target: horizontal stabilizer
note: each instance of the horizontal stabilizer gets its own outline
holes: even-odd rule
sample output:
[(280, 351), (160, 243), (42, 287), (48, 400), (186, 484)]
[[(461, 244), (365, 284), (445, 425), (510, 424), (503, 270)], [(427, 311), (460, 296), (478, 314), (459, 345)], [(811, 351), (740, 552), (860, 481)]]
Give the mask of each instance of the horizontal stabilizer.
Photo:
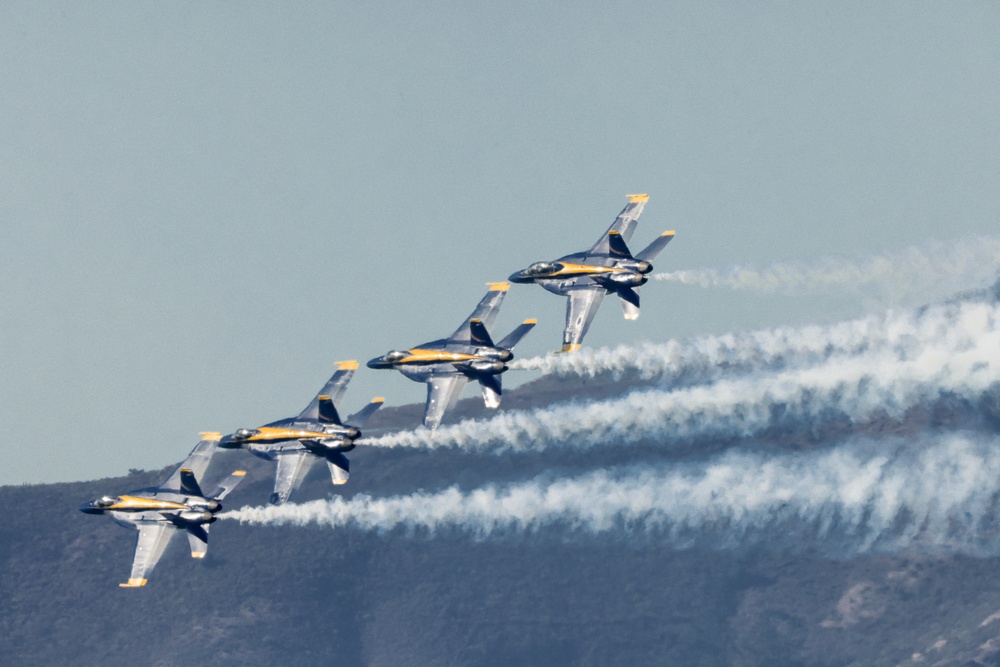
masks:
[(637, 254), (634, 258), (645, 261), (651, 262), (674, 237), (675, 232), (671, 230), (666, 232), (653, 241), (652, 243)]
[(536, 320), (530, 319), (525, 321), (500, 341), (495, 347), (510, 350), (536, 325)]
[(331, 424), (342, 425), (339, 415), (330, 396), (321, 395), (317, 397), (317, 403), (318, 421)]
[(626, 286), (617, 290), (617, 291), (623, 311), (626, 320), (634, 320), (638, 318), (640, 313), (638, 288), (634, 288)]
[(125, 588), (135, 588), (145, 586), (147, 582), (147, 580), (143, 578), (130, 578), (128, 582), (119, 584), (120, 587)]
[(331, 452), (325, 457), (330, 471), (333, 484), (340, 485), (347, 483), (349, 477), (350, 463), (346, 456), (340, 452)]
[(184, 494), (193, 496), (204, 497), (203, 493), (192, 470), (187, 468), (181, 468), (180, 473), (180, 492)]
[(380, 397), (375, 397), (372, 401), (359, 411), (347, 419), (347, 424), (354, 427), (359, 428), (363, 427), (370, 417), (379, 409), (384, 405), (385, 398)]
[(236, 488), (245, 478), (246, 472), (242, 470), (236, 470), (228, 477), (222, 481), (209, 497), (215, 500), (220, 501)]
[(470, 323), (471, 344), (476, 346), (495, 347), (492, 339), (485, 325), (479, 319), (472, 319)]
[(624, 259), (632, 259), (632, 255), (625, 241), (622, 237), (620, 231), (608, 231), (609, 253), (613, 256)]
[(186, 528), (188, 535), (192, 558), (202, 559), (207, 555), (208, 543), (208, 530), (209, 526), (207, 525), (191, 525)]
[(481, 387), (485, 406), (490, 409), (495, 409), (500, 406), (502, 390), (501, 383), (501, 377), (498, 375), (481, 375), (477, 377)]

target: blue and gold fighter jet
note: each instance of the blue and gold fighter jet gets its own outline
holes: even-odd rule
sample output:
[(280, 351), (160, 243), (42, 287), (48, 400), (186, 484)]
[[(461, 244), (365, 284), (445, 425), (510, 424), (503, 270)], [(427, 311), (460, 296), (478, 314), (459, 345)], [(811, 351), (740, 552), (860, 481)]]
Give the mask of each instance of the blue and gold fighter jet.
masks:
[(634, 256), (627, 246), (648, 198), (646, 194), (628, 195), (628, 203), (608, 229), (590, 250), (571, 254), (549, 262), (538, 262), (510, 276), (509, 281), (517, 283), (535, 283), (555, 294), (568, 297), (562, 353), (578, 350), (605, 295), (615, 293), (620, 299), (625, 319), (632, 320), (639, 316), (639, 302), (638, 287), (648, 282), (648, 275), (653, 269), (651, 262), (656, 256), (674, 237), (675, 231), (667, 231)]
[(346, 425), (341, 419), (336, 407), (359, 364), (356, 360), (337, 362), (338, 369), (308, 406), (298, 416), (275, 421), (253, 429), (242, 428), (221, 439), (220, 447), (231, 449), (243, 448), (263, 459), (277, 462), (274, 490), (269, 501), (277, 505), (283, 504), (302, 481), (314, 462), (322, 458), (326, 461), (334, 484), (339, 485), (348, 482), (350, 465), (345, 453), (355, 449), (355, 442), (361, 435), (360, 427), (382, 406), (384, 399), (380, 397), (374, 399), (357, 413), (348, 418)]
[(421, 344), (406, 350), (393, 350), (382, 356), (368, 361), (367, 366), (374, 369), (396, 369), (411, 380), (427, 383), (428, 387), (423, 424), (432, 430), (438, 427), (447, 411), (456, 403), (465, 384), (471, 379), (479, 381), (486, 407), (496, 409), (500, 404), (502, 391), (500, 375), (508, 369), (506, 363), (513, 358), (512, 349), (537, 322), (533, 319), (525, 321), (499, 342), (494, 343), (489, 331), (495, 321), (510, 283), (488, 283), (489, 290), (473, 312), (451, 336)]
[(90, 514), (109, 514), (118, 524), (135, 527), (139, 531), (130, 578), (121, 587), (129, 588), (144, 586), (147, 582), (147, 577), (154, 568), (174, 533), (181, 529), (187, 531), (192, 558), (204, 558), (207, 552), (209, 525), (216, 520), (216, 514), (222, 509), (221, 500), (236, 487), (245, 475), (245, 471), (235, 471), (214, 490), (206, 494), (200, 488), (198, 478), (203, 476), (220, 438), (220, 433), (202, 433), (203, 438), (180, 466), (161, 486), (135, 490), (119, 496), (104, 496), (80, 507), (81, 511)]

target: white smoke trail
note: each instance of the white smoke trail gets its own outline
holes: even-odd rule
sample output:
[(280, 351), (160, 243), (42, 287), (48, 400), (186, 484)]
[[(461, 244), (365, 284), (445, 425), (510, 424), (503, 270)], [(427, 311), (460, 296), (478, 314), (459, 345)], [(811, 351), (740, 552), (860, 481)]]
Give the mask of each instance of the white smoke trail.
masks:
[(667, 442), (708, 436), (745, 437), (772, 425), (779, 412), (782, 420), (795, 422), (842, 415), (856, 422), (884, 413), (899, 419), (909, 409), (948, 392), (962, 398), (976, 399), (1000, 381), (1000, 312), (995, 304), (967, 303), (947, 312), (946, 321), (936, 321), (922, 331), (909, 327), (892, 336), (909, 343), (861, 354), (837, 356), (815, 366), (721, 380), (712, 384), (669, 390), (652, 389), (632, 392), (620, 398), (502, 413), (488, 420), (467, 420), (432, 432), (425, 429), (398, 432), (365, 442), (370, 445), (388, 447), (450, 447), (520, 451), (540, 451), (550, 446), (583, 448), (605, 444), (619, 444), (654, 438)]
[(799, 366), (819, 363), (836, 355), (846, 355), (911, 345), (916, 342), (935, 340), (950, 329), (952, 321), (963, 318), (963, 311), (982, 306), (972, 301), (931, 306), (920, 310), (890, 311), (880, 316), (871, 316), (830, 325), (811, 325), (717, 335), (706, 335), (687, 340), (580, 350), (571, 354), (554, 354), (514, 361), (510, 368), (520, 370), (539, 370), (546, 374), (586, 376), (593, 377), (602, 373), (620, 374), (630, 371), (645, 379), (662, 378), (689, 383), (710, 381), (740, 371), (750, 371), (764, 368)]
[(680, 548), (703, 543), (726, 547), (763, 542), (776, 547), (819, 548), (850, 554), (908, 549), (1000, 555), (1000, 526), (994, 525), (995, 503), (1000, 490), (1000, 440), (978, 441), (967, 435), (952, 434), (919, 442), (859, 442), (802, 455), (771, 456), (729, 452), (708, 463), (690, 463), (654, 470), (632, 467), (555, 480), (540, 477), (530, 482), (462, 491), (455, 486), (440, 492), (378, 498), (365, 495), (292, 505), (249, 508), (224, 513), (219, 517), (254, 524), (344, 526), (385, 531), (397, 528), (436, 530), (454, 528), (482, 537), (497, 533), (538, 530), (554, 525), (586, 533), (617, 531), (662, 539)]
[(988, 237), (971, 237), (948, 242), (937, 241), (896, 251), (856, 259), (833, 257), (802, 261), (779, 262), (765, 268), (743, 266), (677, 271), (653, 274), (653, 279), (707, 287), (724, 287), (762, 291), (790, 291), (798, 289), (847, 289), (876, 288), (890, 294), (925, 294), (932, 289), (939, 294), (988, 283), (996, 274), (1000, 261), (1000, 239)]

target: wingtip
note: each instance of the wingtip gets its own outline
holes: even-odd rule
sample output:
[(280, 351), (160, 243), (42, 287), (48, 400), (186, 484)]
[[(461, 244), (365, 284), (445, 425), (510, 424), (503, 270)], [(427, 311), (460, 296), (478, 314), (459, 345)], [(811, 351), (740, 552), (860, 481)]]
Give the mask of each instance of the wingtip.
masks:
[(675, 234), (675, 230), (670, 230), (663, 233), (662, 236), (674, 236)]
[(533, 325), (537, 324), (537, 319), (533, 318), (524, 321), (523, 324), (529, 324)]
[(385, 402), (385, 398), (383, 397), (375, 397), (369, 402), (372, 403), (383, 403)]
[(497, 291), (504, 292), (509, 291), (510, 283), (506, 281), (501, 282), (495, 282), (487, 283), (487, 285), (490, 289), (490, 291)]
[(233, 476), (243, 477), (247, 474), (245, 470), (237, 470), (232, 473)]
[(628, 194), (627, 197), (630, 203), (643, 203), (648, 202), (649, 196), (648, 194)]
[(145, 586), (147, 582), (147, 580), (143, 578), (130, 578), (127, 582), (118, 584), (122, 588), (133, 588)]
[(570, 353), (579, 350), (582, 344), (564, 343), (559, 353)]
[(202, 559), (206, 557), (207, 552), (191, 552), (191, 557), (197, 559)]
[(339, 370), (347, 371), (348, 370), (357, 370), (359, 366), (358, 360), (348, 360), (346, 361), (339, 361), (335, 362), (335, 364)]
[(216, 441), (220, 440), (222, 436), (221, 432), (200, 432), (199, 434), (202, 438), (202, 440), (209, 441)]

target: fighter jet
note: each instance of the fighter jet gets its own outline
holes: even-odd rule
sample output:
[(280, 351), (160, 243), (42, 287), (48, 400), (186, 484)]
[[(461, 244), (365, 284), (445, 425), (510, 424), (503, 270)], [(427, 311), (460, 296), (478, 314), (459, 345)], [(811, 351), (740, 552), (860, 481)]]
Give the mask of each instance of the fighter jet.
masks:
[(650, 262), (674, 237), (675, 231), (667, 231), (634, 256), (627, 246), (648, 198), (646, 194), (627, 195), (628, 203), (605, 233), (590, 250), (571, 254), (550, 262), (538, 262), (510, 276), (509, 281), (517, 283), (536, 283), (554, 294), (568, 297), (562, 352), (571, 352), (578, 349), (605, 295), (614, 293), (618, 295), (627, 321), (639, 317), (639, 302), (638, 287), (646, 283), (653, 268)]
[(350, 465), (344, 453), (355, 449), (355, 442), (361, 435), (360, 427), (383, 405), (384, 398), (376, 398), (343, 423), (335, 406), (342, 396), (358, 365), (358, 361), (343, 361), (336, 364), (338, 369), (314, 399), (298, 416), (275, 421), (256, 428), (242, 428), (220, 439), (220, 447), (231, 449), (243, 448), (263, 459), (277, 462), (274, 490), (269, 503), (280, 505), (287, 501), (292, 491), (298, 488), (314, 462), (320, 459), (326, 460), (334, 484), (339, 485), (348, 482)]
[(221, 500), (239, 484), (246, 472), (236, 470), (208, 495), (202, 491), (197, 480), (205, 471), (220, 438), (220, 433), (201, 433), (203, 438), (180, 466), (161, 486), (135, 490), (119, 496), (104, 496), (80, 507), (81, 511), (90, 514), (109, 514), (118, 524), (136, 527), (139, 532), (131, 573), (127, 582), (119, 585), (126, 588), (144, 586), (173, 534), (179, 530), (187, 531), (192, 558), (204, 558), (207, 552), (209, 525), (216, 520), (216, 514), (222, 509)]
[(451, 336), (421, 344), (408, 350), (393, 350), (382, 356), (368, 361), (367, 366), (374, 369), (396, 369), (411, 380), (427, 383), (428, 387), (423, 424), (432, 430), (438, 427), (447, 411), (456, 403), (467, 380), (474, 379), (480, 383), (486, 407), (495, 409), (500, 405), (502, 389), (500, 375), (508, 369), (506, 363), (513, 358), (512, 349), (536, 323), (535, 319), (526, 320), (498, 343), (494, 343), (489, 332), (498, 314), (500, 306), (509, 287), (509, 283), (488, 283), (489, 290), (473, 312)]

